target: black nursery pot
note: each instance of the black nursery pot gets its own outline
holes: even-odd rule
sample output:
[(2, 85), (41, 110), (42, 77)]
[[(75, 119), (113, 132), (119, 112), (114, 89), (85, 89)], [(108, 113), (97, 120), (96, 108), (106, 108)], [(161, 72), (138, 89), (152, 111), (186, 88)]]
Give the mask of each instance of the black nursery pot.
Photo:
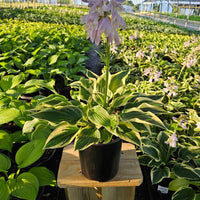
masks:
[(98, 181), (103, 182), (107, 181), (111, 179), (117, 174), (119, 167), (122, 140), (119, 138), (116, 139), (107, 144), (94, 144), (88, 148), (82, 151), (79, 151), (79, 155), (80, 159), (82, 173), (89, 179)]

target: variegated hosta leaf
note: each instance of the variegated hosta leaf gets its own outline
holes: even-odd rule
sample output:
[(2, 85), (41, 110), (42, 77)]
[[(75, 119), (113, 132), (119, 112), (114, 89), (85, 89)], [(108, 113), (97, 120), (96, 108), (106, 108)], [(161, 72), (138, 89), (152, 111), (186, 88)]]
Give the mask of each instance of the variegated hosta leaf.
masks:
[(125, 106), (128, 101), (129, 100), (133, 97), (130, 95), (123, 95), (118, 97), (113, 98), (112, 102), (110, 104), (110, 112), (111, 114), (114, 110), (115, 112), (115, 109), (121, 106)]
[(194, 171), (196, 170), (191, 167), (185, 164), (177, 163), (173, 168), (173, 170), (176, 176), (182, 178), (184, 178), (188, 180), (194, 180), (192, 181), (199, 180), (200, 180), (200, 173), (197, 172), (199, 171)]
[(53, 106), (58, 104), (62, 102), (63, 102), (67, 105), (71, 104), (70, 103), (66, 97), (62, 95), (52, 94), (48, 96), (40, 99), (37, 101), (37, 106), (48, 105)]
[(157, 169), (156, 167), (152, 169), (151, 172), (151, 180), (153, 184), (156, 184), (160, 182), (165, 178), (168, 178), (170, 175), (170, 169), (168, 167), (158, 168)]
[(128, 142), (134, 143), (136, 145), (141, 146), (141, 138), (139, 133), (138, 130), (129, 123), (128, 122), (124, 122), (120, 121), (117, 131), (117, 136), (124, 140)]
[(145, 112), (149, 111), (150, 112), (155, 113), (153, 114), (157, 114), (165, 112), (164, 109), (163, 110), (161, 106), (153, 105), (152, 105), (148, 103), (142, 103), (142, 104), (138, 106), (138, 108)]
[(73, 126), (67, 123), (63, 123), (54, 130), (49, 136), (46, 141), (45, 148), (58, 148), (63, 147), (71, 143), (78, 133), (79, 128), (77, 126)]
[(93, 99), (98, 105), (102, 105), (103, 107), (104, 101), (104, 94), (99, 92), (98, 93), (94, 93), (92, 96)]
[(128, 75), (129, 71), (122, 71), (120, 72), (119, 72), (111, 76), (111, 80), (109, 85), (109, 89), (113, 92), (114, 95), (118, 89), (123, 86), (125, 86), (125, 81)]
[(103, 128), (104, 129), (99, 129), (101, 136), (100, 142), (107, 143), (109, 143), (111, 140), (113, 136), (112, 132), (111, 134), (110, 131), (107, 130)]
[(161, 128), (165, 129), (165, 127), (161, 120), (155, 115), (153, 113), (149, 112), (144, 112), (141, 110), (137, 108), (130, 108), (132, 109), (127, 109), (121, 114), (122, 120), (127, 121), (135, 122), (138, 123), (142, 123), (150, 125), (154, 125)]
[(53, 81), (53, 79), (48, 82), (44, 80), (34, 79), (30, 79), (32, 80), (27, 81), (24, 86), (26, 87), (33, 86), (43, 87), (48, 89), (52, 91), (53, 93), (57, 94), (56, 90), (54, 89), (55, 81), (54, 79)]
[(198, 200), (200, 199), (195, 197), (197, 197), (197, 193), (195, 196), (195, 190), (190, 187), (183, 187), (179, 188), (174, 194), (173, 193), (172, 200)]
[(159, 161), (160, 159), (160, 153), (159, 148), (158, 150), (155, 146), (151, 145), (146, 145), (142, 147), (144, 148), (143, 149), (144, 153), (145, 153), (152, 157), (155, 161)]
[(155, 107), (160, 107), (161, 109), (162, 105), (161, 101), (157, 100), (155, 100), (147, 96), (148, 97), (141, 96), (143, 97), (137, 96), (136, 96), (131, 99), (130, 100), (126, 106), (126, 109), (134, 107), (137, 107), (141, 105), (142, 104), (146, 103)]
[(80, 86), (79, 91), (79, 99), (87, 101), (91, 96), (91, 92), (86, 88), (82, 86)]
[(82, 116), (82, 113), (80, 109), (75, 106), (69, 106), (71, 105), (64, 107), (63, 107), (59, 109), (49, 108), (33, 114), (32, 116), (36, 118), (38, 118), (49, 122), (50, 123), (54, 124), (58, 124), (62, 122), (67, 122), (71, 124), (76, 124), (78, 120), (80, 120)]
[[(105, 94), (105, 92), (106, 78), (105, 73), (104, 73), (97, 79), (96, 86), (96, 91), (93, 92), (100, 92), (104, 94)], [(108, 86), (110, 82), (110, 78), (111, 76), (109, 72), (108, 84)]]
[(88, 111), (88, 119), (97, 126), (99, 127), (103, 126), (106, 127), (110, 127), (111, 123), (110, 116), (108, 113), (102, 106), (98, 105), (96, 106), (95, 106)]
[(81, 129), (78, 134), (78, 136), (75, 141), (75, 150), (83, 150), (95, 143), (98, 143), (100, 140), (100, 133), (98, 129), (90, 127), (86, 127), (86, 128)]

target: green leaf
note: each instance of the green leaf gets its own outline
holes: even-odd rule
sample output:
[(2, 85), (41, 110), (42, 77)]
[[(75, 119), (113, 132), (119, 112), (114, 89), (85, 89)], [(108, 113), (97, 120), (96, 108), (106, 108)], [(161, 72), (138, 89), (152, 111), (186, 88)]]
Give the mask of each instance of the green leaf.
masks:
[(113, 92), (113, 95), (120, 87), (125, 86), (125, 80), (129, 72), (130, 71), (122, 71), (120, 72), (119, 72), (111, 76), (111, 80), (109, 85), (109, 89)]
[(31, 136), (31, 140), (42, 139), (46, 140), (50, 134), (51, 132), (51, 130), (48, 124), (46, 123), (44, 123), (40, 122), (35, 128), (36, 129), (33, 131)]
[(95, 106), (88, 111), (88, 117), (91, 122), (98, 126), (110, 127), (111, 123), (109, 114), (108, 113), (102, 106), (98, 105), (96, 106)]
[(56, 94), (57, 93), (55, 89), (54, 88), (55, 84), (55, 80), (53, 80), (53, 79), (48, 82), (45, 80), (36, 79), (32, 79), (28, 81), (24, 84), (25, 89), (26, 88), (31, 86), (35, 86), (49, 89), (50, 90)]
[(145, 153), (149, 155), (154, 159), (157, 161), (161, 160), (160, 159), (160, 153), (158, 149), (153, 146), (149, 145), (147, 145), (143, 146), (143, 148), (144, 153)]
[(151, 157), (145, 154), (144, 155), (138, 156), (138, 158), (140, 165), (142, 165), (147, 166), (148, 164), (152, 159)]
[(87, 101), (91, 96), (91, 94), (89, 90), (82, 86), (80, 86), (79, 97), (80, 99), (85, 100)]
[(157, 116), (150, 112), (144, 112), (141, 110), (137, 108), (130, 108), (132, 109), (127, 109), (121, 114), (122, 120), (127, 121), (132, 121), (138, 123), (143, 123), (145, 124), (157, 126), (163, 129), (165, 129), (165, 127), (163, 123)]
[(49, 65), (52, 65), (56, 63), (58, 59), (59, 56), (57, 55), (52, 55), (49, 59)]
[(0, 172), (6, 172), (11, 166), (11, 162), (9, 158), (5, 155), (1, 153), (0, 154)]
[(26, 121), (23, 127), (23, 131), (21, 132), (25, 133), (29, 133), (33, 131), (34, 130), (34, 126), (40, 121), (38, 119), (34, 118), (34, 119), (30, 121)]
[(200, 200), (200, 193), (196, 193), (195, 196), (195, 200)]
[(11, 195), (22, 199), (29, 200), (35, 200), (37, 196), (39, 189), (39, 184), (38, 180), (32, 173), (26, 172), (21, 174), (16, 178), (18, 179), (12, 179), (8, 181), (9, 187), (11, 191)]
[(118, 136), (119, 137), (124, 140), (128, 142), (132, 143), (138, 146), (141, 146), (141, 138), (139, 133), (135, 131), (123, 132), (119, 132), (119, 131), (117, 132)]
[(27, 135), (22, 134), (22, 131), (15, 131), (14, 133), (10, 134), (10, 136), (12, 139), (13, 143), (21, 143), (26, 141), (29, 139), (25, 136)]
[(25, 68), (26, 67), (33, 65), (34, 60), (35, 62), (35, 57), (32, 57), (28, 59), (24, 64)]
[(82, 113), (80, 109), (75, 106), (70, 106), (71, 105), (58, 109), (51, 108), (43, 110), (32, 115), (33, 117), (48, 121), (48, 122), (56, 124), (58, 124), (62, 122), (67, 122), (71, 124), (75, 124), (81, 119), (82, 115)]
[(5, 177), (0, 177), (0, 199), (3, 200), (9, 200), (10, 199), (9, 188), (4, 178)]
[(63, 147), (71, 143), (76, 136), (79, 129), (77, 126), (73, 126), (67, 123), (64, 123), (60, 125), (51, 133), (46, 141), (45, 148), (56, 148)]
[(158, 168), (154, 167), (151, 171), (151, 180), (153, 184), (156, 184), (160, 182), (165, 178), (168, 178), (170, 175), (170, 169), (167, 167), (162, 168)]
[(87, 127), (85, 128), (80, 130), (80, 133), (79, 131), (78, 136), (75, 142), (75, 150), (83, 150), (95, 143), (98, 143), (100, 139), (100, 134), (99, 130), (96, 129), (91, 127)]
[(115, 109), (116, 108), (121, 106), (125, 106), (128, 100), (131, 100), (129, 99), (133, 97), (130, 95), (124, 95), (117, 97), (113, 98), (112, 102), (111, 102), (110, 106), (113, 112)]
[(45, 167), (34, 167), (30, 169), (29, 172), (36, 176), (39, 182), (39, 186), (44, 186), (48, 185), (52, 186), (56, 186), (56, 179), (54, 173)]
[(6, 123), (10, 122), (11, 121), (12, 121), (19, 116), (20, 116), (20, 111), (18, 109), (14, 108), (9, 108), (5, 109), (0, 109), (0, 125)]
[(138, 108), (145, 112), (149, 111), (150, 112), (154, 113), (155, 114), (163, 113), (164, 111), (161, 106), (153, 105), (152, 105), (148, 103), (143, 103), (139, 105)]
[(108, 130), (104, 129), (99, 129), (101, 137), (100, 142), (107, 143), (109, 143), (111, 140), (113, 136), (113, 134), (111, 134)]
[(189, 187), (185, 187), (181, 188), (174, 193), (172, 197), (172, 200), (194, 200), (195, 198), (195, 193), (193, 189)]
[(184, 187), (188, 187), (190, 183), (189, 181), (183, 178), (177, 178), (169, 183), (169, 190), (173, 191), (177, 191), (179, 188)]
[(22, 81), (24, 78), (25, 77), (23, 73), (21, 73), (15, 76), (13, 75), (9, 75), (2, 77), (2, 79), (0, 81), (0, 87), (5, 91), (10, 90), (8, 89), (12, 89), (22, 82)]
[(169, 137), (165, 132), (161, 131), (160, 131), (159, 135), (158, 133), (157, 139), (159, 143), (159, 144), (163, 144), (164, 146), (165, 142), (166, 141), (167, 141)]
[(99, 92), (97, 93), (93, 93), (92, 96), (95, 102), (99, 105), (103, 105), (104, 103), (104, 94)]
[(189, 166), (188, 165), (179, 163), (180, 164), (176, 164), (173, 169), (174, 172), (177, 177), (184, 178), (188, 180), (200, 180), (200, 176), (197, 172), (196, 173), (194, 169)]
[(21, 168), (19, 169), (26, 167), (30, 165), (39, 159), (43, 154), (45, 150), (43, 149), (45, 141), (43, 140), (33, 140), (23, 145), (17, 152), (15, 158), (16, 163), (18, 164), (18, 168)]
[(188, 161), (192, 159), (200, 154), (200, 147), (194, 146), (189, 146), (187, 147), (182, 148), (179, 150), (179, 154), (178, 154), (181, 159)]
[[(105, 73), (104, 73), (99, 77), (98, 78), (96, 84), (96, 91), (94, 91), (98, 93), (99, 92), (105, 94), (105, 84), (106, 80)], [(110, 81), (110, 76), (111, 76), (109, 72), (108, 81), (108, 86)]]
[(0, 130), (0, 149), (5, 150), (7, 150), (11, 152), (12, 146), (13, 146), (11, 137), (10, 136), (6, 131)]

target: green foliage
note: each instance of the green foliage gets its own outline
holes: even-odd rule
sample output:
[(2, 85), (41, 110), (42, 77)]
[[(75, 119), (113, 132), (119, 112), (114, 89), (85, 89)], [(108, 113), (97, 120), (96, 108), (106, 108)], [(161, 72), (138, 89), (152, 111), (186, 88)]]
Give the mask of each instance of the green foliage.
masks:
[[(109, 76), (109, 82), (107, 102), (104, 106), (105, 75), (98, 76), (89, 71), (83, 79), (86, 73), (85, 64), (87, 53), (91, 47), (83, 27), (80, 23), (80, 16), (84, 15), (87, 10), (67, 7), (44, 7), (40, 9), (3, 9), (0, 13), (0, 127), (0, 142), (1, 156), (0, 171), (0, 199), (8, 200), (12, 196), (24, 199), (31, 200), (36, 198), (39, 186), (48, 185), (55, 186), (55, 177), (46, 167), (31, 167), (44, 153), (43, 147), (50, 148), (63, 147), (75, 140), (75, 149), (83, 149), (97, 142), (109, 143), (113, 135), (120, 137), (124, 140), (135, 144), (138, 151), (143, 153), (139, 158), (140, 163), (151, 168), (151, 179), (153, 184), (159, 184), (165, 178), (172, 178), (168, 188), (174, 192), (172, 199), (183, 199), (196, 200), (200, 199), (200, 139), (199, 135), (200, 109), (200, 84), (199, 67), (200, 63), (199, 50), (200, 41), (198, 32), (189, 31), (175, 26), (137, 18), (130, 14), (123, 13), (127, 26), (126, 31), (120, 31), (121, 45), (112, 51), (111, 70)], [(71, 86), (71, 102), (56, 88), (60, 80), (56, 79), (59, 74), (63, 79), (63, 85)], [(17, 152), (15, 160), (18, 166), (17, 171), (12, 172), (10, 162), (11, 158), (7, 155), (14, 154), (12, 146), (16, 143), (21, 143), (21, 147)], [(169, 146), (166, 142), (175, 131), (178, 140), (175, 148)], [(14, 123), (19, 131), (3, 131)], [(41, 90), (48, 90), (48, 96), (41, 95)], [(155, 77), (156, 72), (162, 72), (156, 81)], [(27, 102), (22, 99), (28, 95), (31, 97)], [(143, 53), (141, 57), (136, 56), (137, 52)], [(166, 126), (169, 130), (161, 131)], [(26, 167), (31, 168), (25, 173)]]

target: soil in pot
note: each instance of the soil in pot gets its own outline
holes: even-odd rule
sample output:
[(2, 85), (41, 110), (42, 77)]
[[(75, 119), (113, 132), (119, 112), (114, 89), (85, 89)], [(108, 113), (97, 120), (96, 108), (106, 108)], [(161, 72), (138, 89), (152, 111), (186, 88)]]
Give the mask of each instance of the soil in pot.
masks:
[(79, 155), (80, 159), (82, 172), (88, 179), (95, 180), (102, 182), (103, 182), (107, 181), (111, 179), (118, 173), (121, 149), (122, 140), (118, 138), (114, 140), (107, 144), (94, 144), (88, 148), (82, 151), (79, 151)]

